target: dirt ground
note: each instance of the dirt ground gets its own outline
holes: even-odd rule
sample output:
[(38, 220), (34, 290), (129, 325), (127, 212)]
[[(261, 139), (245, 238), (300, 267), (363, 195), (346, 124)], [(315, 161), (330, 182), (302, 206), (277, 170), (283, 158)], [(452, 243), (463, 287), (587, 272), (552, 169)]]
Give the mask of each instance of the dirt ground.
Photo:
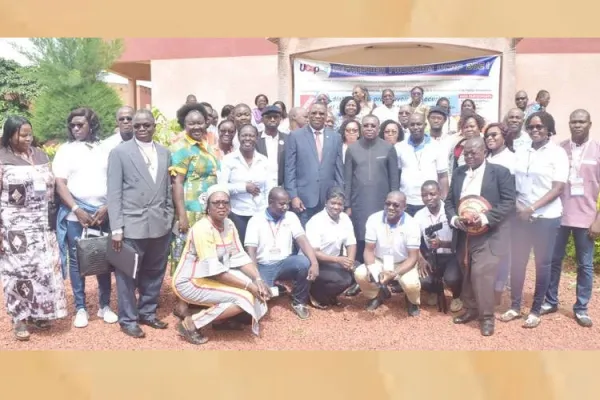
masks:
[[(11, 326), (3, 306), (0, 311), (0, 347), (4, 350), (595, 350), (600, 349), (600, 302), (596, 296), (600, 290), (599, 281), (595, 282), (589, 313), (596, 324), (593, 328), (581, 328), (573, 319), (572, 308), (575, 298), (575, 276), (571, 271), (562, 275), (559, 312), (543, 318), (542, 324), (534, 330), (523, 329), (519, 320), (508, 323), (497, 321), (495, 336), (481, 337), (477, 323), (460, 326), (452, 324), (451, 315), (438, 312), (436, 307), (423, 306), (419, 318), (408, 318), (402, 296), (396, 295), (373, 313), (364, 310), (365, 299), (360, 296), (352, 299), (341, 298), (346, 307), (324, 311), (311, 309), (311, 318), (301, 322), (289, 308), (289, 299), (284, 297), (273, 301), (270, 312), (261, 322), (261, 338), (254, 337), (248, 327), (242, 332), (217, 332), (208, 327), (205, 331), (211, 341), (201, 346), (194, 346), (183, 341), (175, 331), (176, 318), (172, 314), (175, 298), (166, 279), (163, 288), (157, 316), (170, 324), (168, 329), (159, 331), (143, 326), (147, 335), (145, 339), (133, 339), (120, 332), (118, 324), (108, 325), (97, 317), (97, 287), (95, 279), (87, 279), (87, 299), (90, 322), (87, 328), (79, 329), (72, 327), (73, 300), (68, 282), (67, 287), (71, 312), (68, 318), (56, 322), (48, 332), (33, 332), (29, 342), (18, 342), (14, 339)], [(530, 265), (525, 286), (525, 313), (531, 304), (533, 289), (533, 266)], [(509, 302), (507, 293), (497, 314), (507, 309)], [(112, 306), (116, 311), (116, 295), (113, 284)]]

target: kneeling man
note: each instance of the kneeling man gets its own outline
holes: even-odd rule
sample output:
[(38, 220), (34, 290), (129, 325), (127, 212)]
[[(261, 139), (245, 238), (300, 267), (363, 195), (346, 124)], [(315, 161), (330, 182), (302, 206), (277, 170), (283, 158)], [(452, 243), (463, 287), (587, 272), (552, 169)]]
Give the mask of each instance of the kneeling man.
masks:
[(365, 296), (369, 299), (367, 310), (376, 310), (390, 294), (386, 286), (393, 280), (397, 280), (406, 295), (408, 315), (413, 316), (419, 315), (420, 293), (421, 288), (417, 264), (421, 241), (421, 235), (418, 223), (404, 211), (406, 207), (406, 197), (402, 192), (394, 191), (389, 193), (386, 199), (384, 210), (373, 214), (368, 218), (366, 225), (364, 259), (365, 264), (358, 267), (355, 271), (355, 278)]

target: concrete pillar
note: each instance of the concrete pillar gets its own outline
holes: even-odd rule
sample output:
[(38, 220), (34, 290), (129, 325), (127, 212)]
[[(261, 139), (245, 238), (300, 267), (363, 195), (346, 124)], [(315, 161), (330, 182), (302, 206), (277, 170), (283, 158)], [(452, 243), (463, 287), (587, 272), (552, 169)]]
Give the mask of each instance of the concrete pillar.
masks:
[(137, 81), (134, 79), (128, 79), (128, 105), (134, 108), (135, 109), (137, 109), (138, 102), (137, 89)]
[(503, 52), (501, 71), (500, 116), (500, 121), (511, 108), (515, 107), (514, 99), (514, 95), (517, 90), (516, 83), (516, 48), (515, 41), (511, 38), (506, 38), (507, 42), (507, 50)]

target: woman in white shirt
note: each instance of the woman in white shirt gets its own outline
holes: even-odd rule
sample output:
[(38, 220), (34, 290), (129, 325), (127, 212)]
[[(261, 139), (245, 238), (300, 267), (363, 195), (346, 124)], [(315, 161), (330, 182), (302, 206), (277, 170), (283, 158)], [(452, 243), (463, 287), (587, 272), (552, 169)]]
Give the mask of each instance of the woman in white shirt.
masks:
[(501, 316), (501, 320), (507, 322), (520, 317), (523, 289), (527, 265), (532, 246), (535, 258), (536, 280), (532, 307), (523, 327), (534, 328), (540, 324), (541, 309), (550, 282), (551, 262), (554, 246), (563, 211), (560, 196), (568, 179), (569, 169), (569, 161), (565, 150), (550, 140), (550, 136), (555, 135), (555, 125), (553, 117), (545, 112), (535, 112), (527, 118), (525, 126), (532, 140), (531, 148), (520, 148), (516, 154), (515, 173), (517, 197), (517, 215), (512, 231), (511, 308)]
[(269, 169), (267, 158), (255, 150), (259, 131), (252, 125), (244, 125), (238, 132), (240, 144), (239, 149), (225, 156), (222, 161), (221, 170), (218, 174), (218, 183), (227, 187), (230, 193), (231, 211), (229, 217), (237, 228), (242, 243), (244, 243), (247, 224), (251, 217), (260, 212), (264, 212), (268, 204), (267, 199), (270, 190)]
[(338, 187), (332, 187), (327, 192), (325, 208), (310, 219), (306, 226), (306, 235), (315, 253), (319, 266), (319, 275), (311, 286), (310, 299), (311, 303), (315, 308), (324, 309), (332, 305), (339, 305), (338, 296), (351, 286), (354, 282), (353, 271), (358, 264), (355, 260), (356, 256), (356, 240), (352, 223), (348, 215), (344, 213), (345, 195), (343, 189)]
[[(486, 146), (488, 151), (487, 160), (488, 162), (504, 166), (514, 175), (514, 170), (516, 158), (512, 145), (512, 138), (506, 125), (502, 123), (493, 123), (484, 128), (484, 137)], [(506, 254), (500, 261), (498, 268), (495, 289), (496, 303), (500, 304), (502, 294), (506, 286), (508, 280), (511, 262), (510, 261), (510, 248)], [(511, 220), (515, 217), (513, 213)]]
[[(62, 201), (57, 220), (57, 237), (61, 251), (61, 261), (66, 265), (68, 256), (68, 264), (70, 280), (75, 302), (76, 314), (73, 324), (78, 328), (87, 327), (89, 317), (86, 304), (85, 287), (85, 278), (80, 276), (79, 266), (76, 251), (76, 242), (82, 235), (85, 228), (92, 228), (108, 234), (108, 218), (106, 202), (107, 188), (107, 175), (108, 152), (99, 142), (100, 128), (99, 120), (95, 112), (88, 108), (80, 108), (72, 111), (67, 118), (68, 128), (68, 142), (59, 147), (52, 164), (52, 168), (56, 178), (56, 191)], [(99, 298), (98, 317), (103, 318), (106, 323), (116, 323), (119, 317), (110, 309), (111, 283), (111, 273), (97, 275)]]

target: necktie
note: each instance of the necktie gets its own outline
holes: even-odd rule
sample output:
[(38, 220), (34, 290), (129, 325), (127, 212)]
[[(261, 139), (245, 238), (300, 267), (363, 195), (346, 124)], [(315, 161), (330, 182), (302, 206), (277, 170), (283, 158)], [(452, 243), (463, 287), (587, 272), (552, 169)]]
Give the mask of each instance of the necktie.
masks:
[(316, 146), (319, 162), (321, 162), (322, 158), (322, 149), (321, 132), (319, 131), (315, 131), (315, 138)]

